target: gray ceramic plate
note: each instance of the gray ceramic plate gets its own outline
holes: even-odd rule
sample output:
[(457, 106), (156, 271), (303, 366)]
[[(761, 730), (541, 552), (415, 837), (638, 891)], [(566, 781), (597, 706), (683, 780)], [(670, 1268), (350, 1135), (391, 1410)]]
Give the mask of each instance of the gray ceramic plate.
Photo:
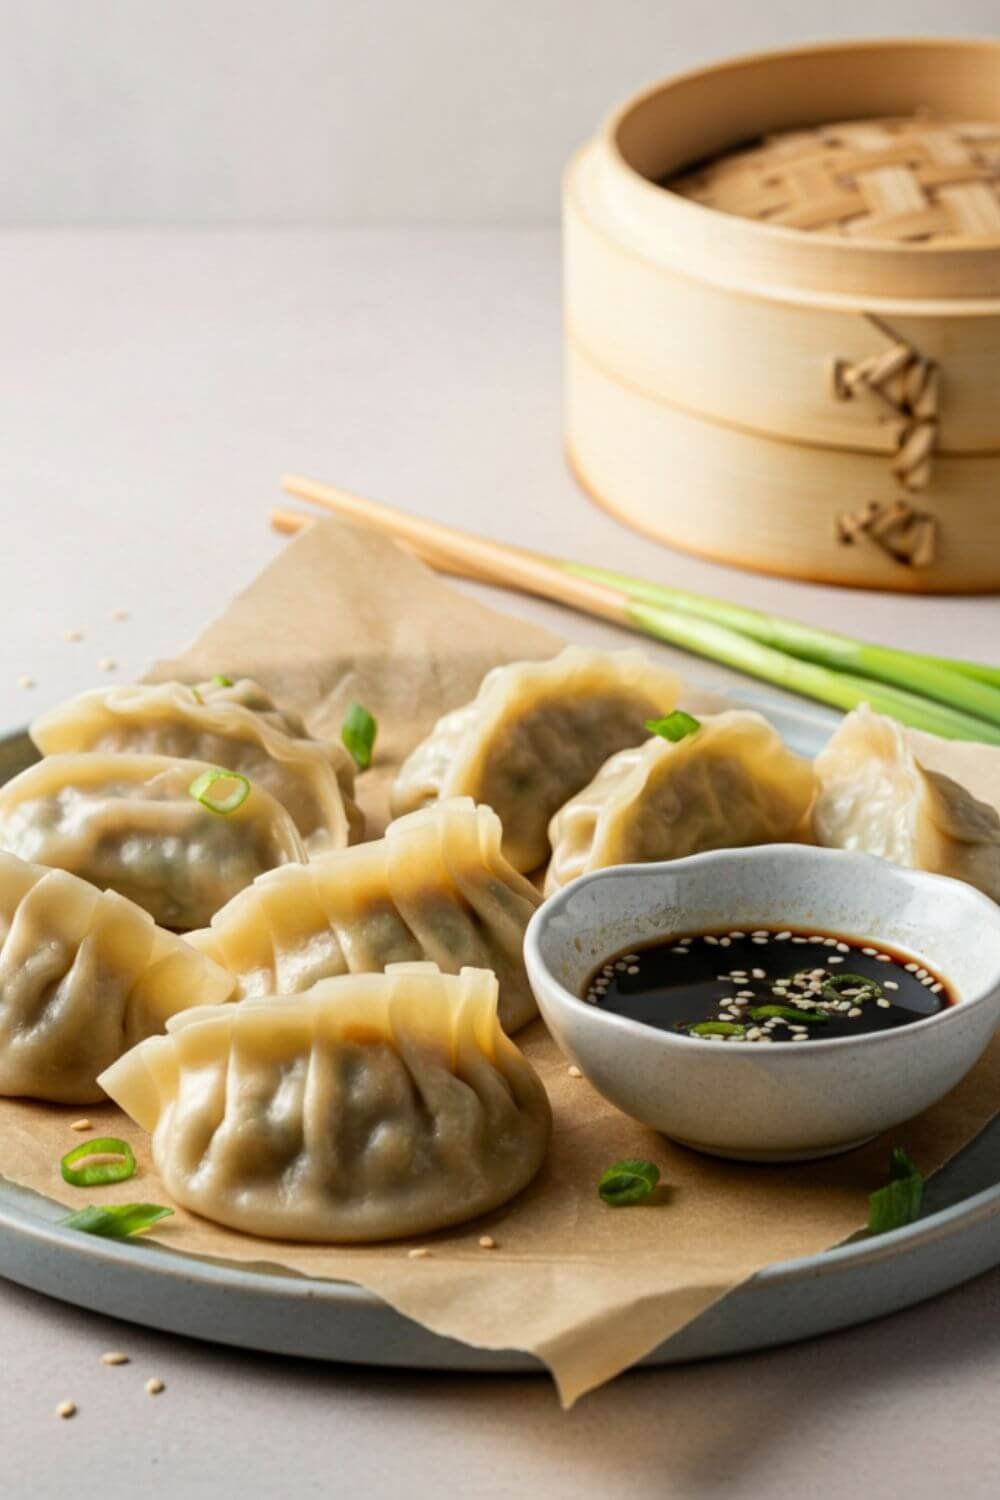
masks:
[[(176, 1253), (151, 1243), (103, 1241), (60, 1228), (61, 1206), (0, 1179), (0, 1274), (25, 1286), (97, 1311), (172, 1332), (275, 1353), (359, 1363), (459, 1370), (534, 1370), (539, 1362), (517, 1351), (482, 1351), (427, 1332), (364, 1290), (342, 1283), (304, 1278), (265, 1263), (247, 1268)], [(727, 1296), (646, 1358), (645, 1364), (667, 1364), (767, 1347), (839, 1329), (896, 1311), (949, 1289), (1000, 1263), (1000, 1123), (988, 1130), (929, 1184), (923, 1218), (907, 1228), (872, 1240), (862, 1238), (818, 1256), (770, 1267)], [(836, 720), (821, 710), (793, 708), (765, 693), (747, 691), (733, 696), (766, 712), (794, 748), (814, 755)], [(0, 742), (0, 782), (34, 758), (24, 734)]]

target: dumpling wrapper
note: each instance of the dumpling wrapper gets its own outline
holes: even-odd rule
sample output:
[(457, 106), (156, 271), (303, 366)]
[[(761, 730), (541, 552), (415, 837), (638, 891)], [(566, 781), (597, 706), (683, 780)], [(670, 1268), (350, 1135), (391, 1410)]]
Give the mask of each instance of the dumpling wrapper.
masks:
[(553, 851), (545, 885), (547, 895), (587, 871), (620, 864), (668, 860), (710, 850), (793, 840), (802, 835), (816, 787), (811, 763), (790, 751), (767, 720), (753, 711), (735, 710), (703, 718), (698, 729), (675, 743), (658, 736), (609, 758), (592, 782), (557, 813), (548, 829)]
[(226, 687), (207, 683), (195, 688), (175, 682), (152, 685), (117, 686), (89, 691), (39, 716), (30, 727), (31, 738), (44, 756), (92, 750), (111, 754), (154, 754), (201, 761), (238, 772), (276, 798), (289, 812), (310, 855), (339, 849), (362, 836), (364, 819), (354, 800), (354, 765), (344, 747), (299, 736), (301, 719), (276, 708), (269, 696), (249, 678)]
[(234, 990), (232, 977), (207, 957), (190, 948), (181, 938), (156, 926), (147, 912), (117, 894), (101, 891), (63, 870), (46, 869), (0, 852), (0, 1094), (87, 1105), (104, 1097), (96, 1077), (128, 1049), (163, 1028), (168, 1018), (186, 1007), (219, 1005)]
[(634, 651), (606, 652), (570, 646), (552, 659), (503, 665), (487, 673), (474, 701), (444, 716), (404, 763), (392, 789), (392, 811), (398, 817), (436, 798), (467, 796), (494, 809), (502, 820), (504, 855), (517, 870), (532, 871), (549, 857), (548, 823), (559, 808), (590, 781), (601, 766), (614, 752), (640, 743), (647, 737), (646, 720), (671, 712), (681, 691), (678, 678)]
[(424, 1233), (468, 1220), (498, 1207), (530, 1183), (545, 1157), (551, 1126), (550, 1106), (541, 1080), (498, 1023), (496, 977), (488, 971), (464, 969), (459, 976), (443, 975), (433, 964), (402, 964), (379, 974), (350, 975), (324, 981), (302, 995), (203, 1010), (191, 1024), (168, 1023), (168, 1035), (144, 1042), (112, 1066), (99, 1080), (113, 1100), (152, 1137), (152, 1156), (164, 1185), (175, 1202), (211, 1220), (254, 1235), (314, 1242), (368, 1242)]
[(26, 860), (67, 870), (103, 889), (113, 890), (142, 906), (162, 926), (179, 929), (201, 927), (235, 895), (266, 870), (308, 857), (293, 821), (283, 807), (261, 787), (253, 786), (242, 805), (229, 814), (214, 813), (190, 795), (189, 788), (202, 772), (213, 769), (205, 763), (159, 756), (91, 754), (48, 756), (0, 788), (0, 846)]
[(820, 845), (868, 852), (904, 866), (959, 878), (1000, 902), (1000, 818), (995, 808), (977, 799), (959, 782), (922, 764), (897, 721), (878, 715), (865, 705), (850, 713), (814, 762), (819, 791), (813, 812), (813, 830)]
[(217, 914), (207, 931), (189, 934), (191, 942), (235, 975), (238, 998), (298, 993), (323, 978), (350, 972), (377, 972), (396, 962), (429, 959), (451, 974), (467, 966), (494, 969), (500, 982), (500, 1019), (509, 1032), (518, 1029), (538, 1013), (521, 955), (525, 928), (542, 899), (533, 885), (509, 865), (501, 851), (501, 827), (495, 812), (466, 798), (437, 803), (390, 824), (383, 838), (300, 866), (290, 865), (262, 877)]

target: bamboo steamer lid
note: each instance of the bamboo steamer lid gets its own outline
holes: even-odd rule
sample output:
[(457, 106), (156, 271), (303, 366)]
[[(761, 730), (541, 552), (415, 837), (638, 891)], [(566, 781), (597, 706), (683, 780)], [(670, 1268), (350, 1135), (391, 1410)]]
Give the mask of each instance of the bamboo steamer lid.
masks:
[(990, 42), (906, 41), (851, 44), (761, 55), (671, 79), (628, 102), (571, 164), (565, 182), (567, 437), (570, 459), (583, 484), (622, 519), (674, 545), (767, 571), (856, 585), (931, 591), (1000, 589), (1000, 133), (1000, 45)]

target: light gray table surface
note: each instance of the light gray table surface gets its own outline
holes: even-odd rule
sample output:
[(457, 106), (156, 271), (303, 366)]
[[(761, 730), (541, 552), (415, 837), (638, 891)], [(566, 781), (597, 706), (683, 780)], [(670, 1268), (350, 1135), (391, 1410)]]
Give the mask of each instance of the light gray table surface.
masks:
[[(283, 469), (309, 473), (459, 525), (916, 648), (997, 658), (1000, 601), (863, 594), (774, 581), (674, 554), (632, 535), (592, 505), (568, 477), (560, 446), (559, 236), (548, 230), (150, 231), (0, 233), (0, 475), (2, 607), (0, 725), (17, 726), (41, 707), (106, 678), (98, 663), (110, 656), (121, 681), (188, 640), (282, 545), (265, 524)], [(182, 1495), (539, 1496), (831, 1497), (996, 1496), (1000, 1463), (1000, 1272), (919, 1309), (817, 1343), (717, 1364), (625, 1376), (564, 1415), (544, 1378), (463, 1378), (305, 1364), (229, 1351), (128, 1327), (0, 1283), (0, 1488), (5, 1495), (129, 1497), (158, 1481)], [(538, 602), (491, 596), (580, 640), (614, 641), (616, 632)], [(726, 672), (685, 659), (684, 669), (704, 682), (726, 684)], [(119, 1346), (133, 1356), (128, 1367), (101, 1367), (100, 1352)], [(53, 1409), (64, 1396), (78, 1401), (77, 1419), (59, 1423)], [(148, 1375), (161, 1375), (168, 1389), (154, 1400), (141, 1389)]]

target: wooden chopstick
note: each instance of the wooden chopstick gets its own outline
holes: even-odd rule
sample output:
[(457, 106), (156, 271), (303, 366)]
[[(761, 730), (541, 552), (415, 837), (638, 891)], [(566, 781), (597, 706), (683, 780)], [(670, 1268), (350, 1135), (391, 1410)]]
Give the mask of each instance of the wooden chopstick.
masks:
[[(533, 594), (617, 623), (628, 624), (626, 595), (618, 589), (567, 573), (557, 561), (540, 554), (461, 531), (301, 476), (285, 475), (281, 484), (286, 493), (318, 505), (342, 517), (367, 525), (394, 538), (437, 570)], [(272, 521), (280, 531), (297, 512), (272, 512)]]

